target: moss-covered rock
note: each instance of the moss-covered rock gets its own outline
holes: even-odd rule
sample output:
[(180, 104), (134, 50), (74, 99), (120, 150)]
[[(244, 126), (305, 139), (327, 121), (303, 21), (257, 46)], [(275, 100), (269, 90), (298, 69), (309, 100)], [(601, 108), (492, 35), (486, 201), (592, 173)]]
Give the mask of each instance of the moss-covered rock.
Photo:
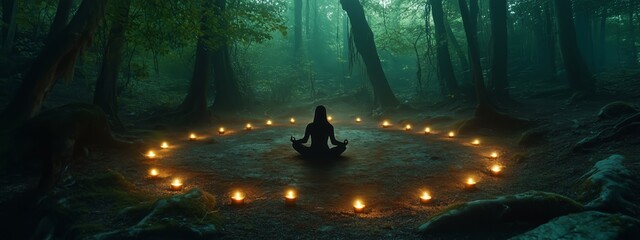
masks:
[(495, 199), (474, 201), (455, 206), (433, 217), (419, 227), (419, 232), (426, 235), (433, 234), (443, 234), (454, 233), (462, 229), (466, 232), (485, 232), (498, 229), (505, 229), (513, 226), (524, 227), (533, 227), (546, 222), (556, 217), (568, 214), (582, 211), (584, 206), (564, 196), (552, 193), (533, 191), (514, 195), (500, 197)]
[(95, 238), (100, 239), (212, 239), (220, 236), (221, 232), (221, 224), (220, 219), (217, 213), (217, 208), (215, 197), (204, 191), (197, 189), (193, 189), (187, 193), (158, 200), (152, 204), (143, 204), (139, 206), (125, 209), (121, 214), (123, 218), (139, 218), (139, 221), (132, 226), (120, 230), (112, 231), (96, 235)]
[(637, 183), (633, 182), (635, 177), (630, 170), (623, 165), (624, 157), (620, 155), (615, 154), (603, 160), (598, 161), (590, 171), (586, 173), (583, 177), (585, 179), (582, 185), (582, 197), (586, 199), (591, 199), (586, 205), (587, 208), (595, 210), (613, 213), (620, 213), (635, 216), (640, 212), (640, 207), (631, 200), (636, 198), (634, 189), (637, 189)]
[(638, 112), (638, 109), (634, 106), (628, 103), (619, 101), (617, 102), (613, 102), (608, 104), (603, 107), (602, 107), (598, 113), (598, 118), (602, 120), (615, 119), (617, 119), (623, 116), (633, 114)]
[(538, 240), (547, 239), (551, 240), (560, 239), (581, 239), (588, 240), (592, 239), (609, 240), (640, 239), (640, 221), (634, 218), (619, 214), (608, 214), (595, 211), (587, 211), (581, 213), (571, 214), (554, 219), (549, 222), (521, 235), (511, 238), (513, 240)]

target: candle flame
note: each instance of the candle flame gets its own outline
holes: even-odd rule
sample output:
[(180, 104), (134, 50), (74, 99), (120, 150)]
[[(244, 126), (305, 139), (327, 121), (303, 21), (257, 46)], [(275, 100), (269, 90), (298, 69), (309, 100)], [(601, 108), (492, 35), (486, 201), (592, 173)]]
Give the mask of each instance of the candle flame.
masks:
[(491, 168), (491, 171), (495, 174), (499, 173), (500, 171), (501, 173), (502, 167), (502, 166), (495, 164), (497, 165), (493, 165)]
[(267, 120), (266, 125), (271, 126), (273, 124), (271, 120)]
[(356, 200), (354, 203), (354, 207), (358, 209), (361, 209), (365, 207), (365, 206), (362, 202), (361, 200)]
[(285, 197), (289, 199), (295, 199), (296, 197), (295, 192), (293, 190), (289, 190), (286, 195)]
[(331, 115), (329, 115), (328, 117), (327, 115), (327, 120), (329, 121), (333, 121), (331, 120), (333, 119)]
[(356, 120), (357, 123), (361, 122), (361, 118), (359, 117), (357, 117)]
[(474, 139), (472, 143), (474, 145), (479, 145), (480, 144), (480, 140), (478, 139)]
[(191, 133), (189, 137), (189, 138), (193, 140), (194, 139), (198, 138), (197, 137), (195, 133)]
[(165, 149), (169, 148), (169, 146), (167, 142), (163, 142), (161, 145), (162, 150), (163, 149)]
[(431, 132), (431, 128), (430, 127), (426, 127), (424, 131), (426, 133), (430, 133)]
[(490, 156), (492, 157), (490, 158), (497, 158), (498, 157), (498, 153), (494, 151), (495, 152), (492, 152)]
[(151, 150), (147, 153), (147, 157), (150, 158), (155, 158), (156, 156), (155, 152)]
[(158, 176), (159, 173), (157, 169), (154, 168), (149, 171), (149, 175), (154, 176)]
[(252, 125), (249, 123), (247, 123), (245, 129), (249, 130), (252, 129)]
[(430, 192), (425, 192), (427, 191), (423, 192), (421, 196), (419, 197), (422, 199), (426, 200), (430, 200), (432, 198), (430, 194), (428, 193)]
[(294, 124), (296, 120), (294, 119), (296, 118), (290, 118), (290, 123), (293, 124)]
[(448, 133), (449, 138), (450, 137), (451, 138), (455, 137), (455, 132), (451, 131)]
[(407, 131), (412, 129), (410, 128), (412, 128), (410, 124), (407, 124), (405, 127), (406, 132)]
[(244, 195), (241, 192), (237, 191), (236, 191), (232, 197), (232, 198), (236, 200), (240, 200), (244, 199)]
[(182, 184), (181, 180), (176, 178), (176, 179), (173, 180), (171, 184), (173, 186), (181, 186)]
[(389, 122), (385, 120), (382, 125), (383, 127), (387, 127), (391, 124)]
[(468, 184), (466, 185), (475, 185), (476, 183), (476, 181), (472, 178), (468, 178), (466, 183)]

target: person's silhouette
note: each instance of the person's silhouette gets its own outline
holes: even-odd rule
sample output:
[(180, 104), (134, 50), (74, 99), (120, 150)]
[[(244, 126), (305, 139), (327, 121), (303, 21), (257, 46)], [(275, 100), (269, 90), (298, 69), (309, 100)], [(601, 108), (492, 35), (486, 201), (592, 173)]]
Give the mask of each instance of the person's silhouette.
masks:
[[(302, 155), (306, 157), (337, 157), (345, 151), (348, 143), (346, 139), (342, 142), (337, 141), (335, 138), (333, 126), (327, 120), (326, 108), (321, 105), (316, 107), (315, 112), (314, 121), (308, 124), (303, 138), (298, 140), (291, 136), (291, 140), (293, 148)], [(311, 146), (309, 147), (302, 144), (308, 142), (309, 136), (311, 136)], [(327, 142), (330, 138), (332, 145), (336, 145), (337, 146), (329, 149)]]

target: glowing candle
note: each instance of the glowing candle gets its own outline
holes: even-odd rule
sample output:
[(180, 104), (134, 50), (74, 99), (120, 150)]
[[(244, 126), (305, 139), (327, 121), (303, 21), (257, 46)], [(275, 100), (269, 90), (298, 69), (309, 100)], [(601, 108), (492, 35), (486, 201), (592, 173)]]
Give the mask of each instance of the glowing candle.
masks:
[(234, 195), (231, 197), (231, 201), (232, 205), (239, 206), (243, 205), (244, 203), (245, 195), (238, 191), (236, 191)]
[(361, 118), (359, 117), (357, 117), (355, 121), (357, 122), (355, 123), (360, 123), (361, 122)]
[(169, 144), (167, 142), (163, 142), (161, 145), (161, 148), (164, 149), (168, 149), (169, 148)]
[(490, 157), (495, 159), (498, 158), (499, 154), (498, 156), (498, 153), (495, 151), (491, 153), (490, 156)]
[(364, 213), (365, 206), (362, 202), (361, 200), (356, 200), (354, 203), (353, 207), (354, 209), (354, 213)]
[(170, 185), (170, 189), (174, 191), (181, 191), (183, 188), (183, 184), (180, 179), (176, 179), (178, 178), (174, 179)]
[(295, 118), (290, 118), (290, 124), (295, 124), (295, 120), (296, 122)]
[(473, 145), (480, 145), (480, 140), (478, 139), (474, 139), (472, 142)]
[(247, 130), (252, 130), (253, 127), (252, 126), (250, 123), (247, 123), (245, 127), (245, 130), (249, 131)]
[(333, 119), (331, 115), (329, 115), (328, 117), (327, 115), (327, 120), (329, 121), (333, 121), (331, 120)]
[(293, 190), (289, 190), (285, 196), (284, 201), (285, 199), (285, 206), (295, 206), (296, 204), (297, 197), (294, 191)]
[(430, 202), (432, 198), (430, 194), (428, 193), (430, 192), (424, 191), (420, 197), (420, 203), (423, 204), (428, 204)]
[(385, 120), (382, 124), (383, 129), (384, 128), (388, 128), (390, 125), (390, 123), (389, 122)]
[(465, 183), (467, 189), (471, 189), (475, 188), (475, 187), (477, 183), (474, 179), (470, 177), (470, 179), (469, 177)]
[(218, 131), (219, 135), (223, 135), (225, 132), (225, 128), (221, 127), (218, 129)]
[(448, 137), (451, 138), (455, 137), (455, 132), (451, 131), (448, 133)]
[(268, 126), (272, 126), (273, 122), (272, 124), (272, 120), (267, 120), (266, 125)]
[(412, 128), (410, 124), (407, 124), (404, 129), (406, 131), (410, 131)]
[(490, 170), (491, 170), (492, 175), (496, 176), (500, 174), (502, 170), (502, 166), (496, 164), (492, 166)]
[(155, 152), (151, 150), (146, 154), (147, 159), (148, 158), (151, 159), (153, 159), (157, 156)]
[(151, 177), (157, 177), (159, 174), (158, 170), (154, 168), (152, 168), (151, 170), (150, 168), (149, 175)]
[(189, 136), (189, 140), (192, 141), (198, 140), (197, 139), (197, 135), (195, 133), (191, 133)]
[(431, 128), (430, 127), (426, 127), (424, 130), (425, 135), (426, 134), (430, 134), (431, 132)]

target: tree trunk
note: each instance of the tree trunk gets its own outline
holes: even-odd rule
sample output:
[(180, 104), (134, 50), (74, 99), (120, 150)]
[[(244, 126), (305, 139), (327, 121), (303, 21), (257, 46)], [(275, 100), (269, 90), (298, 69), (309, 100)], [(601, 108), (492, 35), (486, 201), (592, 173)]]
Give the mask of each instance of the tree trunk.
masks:
[(594, 81), (582, 55), (578, 48), (576, 37), (576, 33), (572, 17), (573, 13), (571, 3), (571, 1), (561, 0), (554, 0), (556, 11), (556, 17), (558, 28), (560, 47), (567, 76), (569, 85), (573, 90), (588, 93), (594, 93), (595, 91)]
[(298, 55), (300, 52), (302, 44), (302, 0), (294, 0), (294, 55)]
[(597, 56), (598, 61), (597, 64), (598, 68), (596, 69), (598, 72), (603, 71), (606, 69), (607, 62), (606, 61), (607, 54), (606, 47), (606, 27), (607, 17), (608, 11), (606, 7), (603, 7), (599, 21), (599, 26), (598, 37), (597, 44), (598, 42), (597, 52), (598, 58)]
[[(206, 45), (208, 39), (207, 35), (199, 36), (196, 49), (196, 56), (193, 73), (189, 89), (187, 95), (181, 104), (178, 110), (181, 114), (182, 113), (189, 117), (182, 119), (200, 123), (207, 122), (209, 119), (209, 112), (207, 108), (207, 91), (208, 85), (207, 83), (211, 75), (211, 56), (210, 51)], [(204, 21), (200, 24), (205, 25)]]
[[(212, 108), (217, 111), (225, 111), (240, 110), (244, 107), (243, 94), (241, 90), (236, 76), (233, 70), (229, 52), (227, 36), (221, 34), (214, 37), (220, 42), (219, 47), (213, 51), (212, 55), (213, 59), (214, 78), (216, 90), (215, 99)], [(215, 0), (216, 16), (223, 16), (226, 6), (226, 0)], [(227, 29), (229, 24), (223, 19), (221, 19), (219, 29)]]
[(505, 99), (509, 98), (507, 72), (508, 45), (507, 28), (507, 0), (490, 0), (489, 4), (491, 19), (491, 31), (492, 35), (491, 40), (492, 47), (491, 68), (491, 75), (490, 84), (493, 94), (499, 99)]
[(554, 30), (554, 26), (552, 18), (551, 11), (550, 3), (546, 2), (544, 5), (545, 31), (546, 42), (546, 46), (545, 50), (548, 51), (544, 54), (546, 58), (543, 63), (547, 64), (548, 78), (550, 80), (555, 80), (557, 72), (556, 63), (556, 34)]
[(51, 39), (57, 34), (62, 31), (67, 24), (70, 14), (73, 3), (74, 0), (59, 0), (55, 16), (50, 28), (47, 38), (47, 42)]
[(15, 35), (16, 27), (16, 20), (17, 0), (2, 0), (3, 7), (2, 26), (2, 37), (1, 53), (3, 54), (7, 54), (11, 52)]
[(360, 4), (359, 0), (340, 0), (341, 5), (348, 15), (352, 27), (353, 41), (366, 67), (368, 76), (371, 82), (374, 94), (374, 105), (383, 108), (394, 107), (400, 104), (398, 100), (397, 100), (390, 87), (380, 61), (374, 39), (373, 33), (367, 22), (362, 5)]
[(575, 20), (576, 38), (579, 50), (588, 66), (591, 71), (595, 68), (593, 49), (593, 44), (591, 22), (591, 18), (592, 14), (589, 6), (577, 4), (575, 8)]
[(310, 24), (311, 20), (310, 15), (310, 0), (307, 0), (305, 4), (305, 35), (307, 40), (311, 39), (311, 35)]
[(444, 83), (449, 96), (456, 96), (459, 90), (454, 74), (450, 56), (447, 37), (444, 20), (444, 16), (442, 4), (442, 0), (432, 0), (430, 1), (432, 8), (432, 14), (434, 23), (436, 46), (437, 44), (436, 53), (439, 80)]
[(73, 18), (64, 30), (44, 46), (41, 52), (33, 63), (31, 68), (24, 78), (14, 97), (13, 97), (2, 114), (3, 119), (10, 124), (19, 124), (37, 114), (41, 107), (45, 97), (58, 78), (65, 76), (69, 77), (74, 67), (75, 61), (80, 52), (91, 42), (93, 35), (104, 15), (104, 10), (107, 0), (84, 0)]
[(112, 22), (106, 46), (104, 50), (101, 69), (95, 87), (93, 103), (99, 106), (107, 114), (111, 126), (117, 128), (121, 128), (122, 124), (118, 116), (117, 93), (117, 84), (122, 56), (122, 52), (126, 41), (126, 37), (125, 33), (128, 25), (129, 13), (131, 0), (121, 0), (116, 2), (114, 11), (115, 15)]
[(469, 75), (470, 69), (468, 59), (457, 39), (453, 33), (453, 32), (449, 23), (445, 20), (444, 22), (448, 37), (448, 39), (451, 43), (455, 51), (462, 70), (464, 72), (463, 77), (464, 75), (465, 80), (470, 80), (470, 73)]

